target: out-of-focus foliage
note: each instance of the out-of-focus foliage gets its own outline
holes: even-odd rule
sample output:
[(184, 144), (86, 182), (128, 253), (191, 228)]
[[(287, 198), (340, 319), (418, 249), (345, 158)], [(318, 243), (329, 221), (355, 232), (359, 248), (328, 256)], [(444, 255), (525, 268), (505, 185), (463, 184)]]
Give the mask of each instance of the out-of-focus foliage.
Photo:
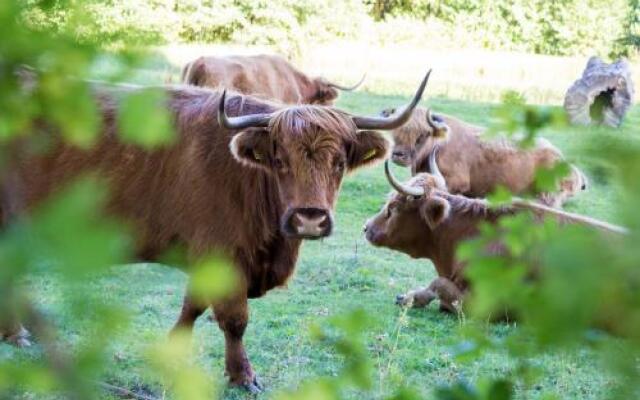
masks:
[(624, 25), (625, 29), (623, 37), (619, 39), (618, 47), (613, 51), (625, 55), (630, 55), (634, 52), (640, 51), (640, 0), (629, 0), (629, 12)]
[[(462, 319), (463, 335), (455, 349), (460, 360), (473, 360), (490, 351), (507, 351), (517, 362), (509, 375), (473, 384), (463, 381), (434, 391), (437, 399), (510, 399), (519, 388), (525, 389), (539, 379), (539, 369), (529, 361), (532, 356), (549, 351), (569, 351), (579, 346), (591, 346), (603, 356), (603, 371), (614, 379), (612, 398), (638, 398), (640, 343), (640, 271), (637, 267), (640, 188), (640, 148), (636, 142), (601, 129), (585, 135), (583, 153), (602, 162), (618, 178), (622, 191), (614, 207), (634, 233), (621, 239), (578, 227), (559, 228), (552, 220), (535, 226), (523, 215), (507, 218), (494, 227), (484, 226), (480, 238), (465, 245), (459, 254), (469, 262), (469, 277), (475, 290), (469, 299), (469, 318)], [(170, 6), (160, 1), (35, 1), (7, 0), (0, 2), (0, 37), (12, 39), (0, 41), (0, 171), (4, 172), (13, 159), (6, 146), (17, 137), (34, 141), (29, 150), (42, 151), (35, 122), (45, 122), (70, 144), (85, 148), (95, 143), (102, 122), (91, 86), (81, 79), (107, 64), (113, 69), (100, 72), (113, 79), (129, 75), (131, 66), (141, 65), (143, 59), (128, 52), (131, 46), (173, 39), (236, 41), (247, 43), (295, 43), (338, 36), (352, 37), (366, 18), (367, 7), (358, 1), (339, 2), (249, 1), (184, 2)], [(24, 393), (37, 397), (52, 392), (71, 398), (101, 397), (94, 382), (106, 371), (110, 338), (123, 331), (125, 311), (108, 305), (99, 293), (89, 292), (87, 282), (111, 265), (128, 260), (132, 242), (127, 225), (104, 217), (101, 211), (107, 194), (99, 180), (89, 177), (66, 188), (27, 217), (18, 217), (0, 232), (0, 326), (18, 316), (30, 326), (39, 339), (28, 361), (0, 360), (0, 398), (11, 398)], [(436, 21), (443, 35), (455, 28), (495, 34), (483, 36), (485, 46), (522, 45), (540, 52), (559, 52), (567, 42), (572, 52), (586, 49), (600, 17), (613, 24), (616, 36), (622, 3), (604, 10), (599, 2), (509, 3), (508, 7), (480, 0), (427, 2), (428, 8), (415, 7), (408, 17), (403, 9), (418, 2), (389, 2), (383, 13), (386, 29), (392, 21)], [(318, 344), (342, 356), (345, 365), (336, 375), (311, 381), (281, 398), (337, 399), (349, 391), (369, 394), (374, 372), (367, 343), (367, 315), (360, 311), (334, 317), (311, 331)], [(147, 366), (174, 398), (211, 398), (213, 384), (188, 355), (189, 342), (179, 335), (172, 341), (150, 346)], [(123, 97), (121, 105), (127, 110), (118, 120), (125, 141), (147, 147), (169, 144), (174, 138), (168, 131), (170, 117), (162, 112), (162, 96), (144, 91), (144, 96)], [(522, 105), (522, 100), (511, 93), (507, 106), (498, 113), (498, 130), (530, 144), (544, 127), (562, 122), (552, 111)], [(44, 316), (24, 281), (33, 273), (50, 275), (60, 281), (62, 306), (74, 315), (75, 338), (58, 337), (54, 324)], [(229, 268), (217, 258), (199, 264), (197, 292), (204, 298), (222, 296), (234, 280)], [(505, 308), (520, 318), (518, 330), (503, 338), (488, 337), (484, 329), (486, 318), (502, 314)], [(486, 256), (483, 246), (494, 240), (502, 240), (509, 251), (507, 257)], [(540, 183), (547, 185), (567, 171), (561, 168), (541, 174)], [(637, 18), (626, 16), (625, 32), (637, 35)], [(403, 388), (392, 399), (417, 399), (413, 392)], [(411, 30), (399, 25), (385, 41)], [(36, 73), (17, 74), (25, 64), (36, 68)], [(509, 201), (508, 192), (493, 196), (497, 203)], [(573, 29), (584, 29), (584, 39), (573, 36)], [(538, 6), (547, 19), (531, 14)], [(456, 14), (468, 19), (464, 24), (456, 24)], [(563, 16), (570, 24), (552, 24)], [(536, 42), (523, 42), (530, 35)], [(637, 13), (637, 1), (630, 4)]]
[[(357, 389), (363, 397), (373, 389), (373, 364), (368, 350), (364, 344), (367, 332), (372, 320), (362, 308), (329, 318), (324, 324), (315, 324), (311, 326), (311, 336), (318, 343), (336, 352), (344, 358), (344, 367), (333, 377), (324, 377), (304, 383), (296, 392), (282, 393), (276, 396), (277, 400), (311, 399), (316, 400), (338, 400), (344, 398), (348, 390)], [(387, 400), (419, 400), (419, 396), (408, 388), (401, 388)]]
[[(613, 205), (632, 232), (628, 236), (599, 231), (595, 228), (575, 225), (559, 225), (551, 216), (533, 225), (530, 216), (524, 213), (502, 218), (497, 225), (482, 225), (480, 236), (463, 244), (457, 255), (468, 263), (466, 274), (472, 287), (466, 308), (472, 321), (462, 328), (462, 340), (455, 350), (459, 359), (469, 361), (491, 351), (506, 351), (516, 362), (510, 375), (493, 383), (507, 382), (527, 389), (540, 378), (540, 369), (528, 361), (535, 356), (549, 352), (573, 351), (581, 347), (591, 347), (602, 357), (603, 373), (615, 381), (610, 398), (620, 399), (637, 398), (640, 367), (637, 362), (640, 355), (640, 297), (636, 294), (640, 284), (640, 273), (637, 267), (639, 222), (636, 210), (640, 200), (640, 185), (630, 176), (640, 170), (640, 149), (632, 139), (611, 135), (603, 128), (586, 135), (581, 152), (599, 160), (618, 173), (622, 183), (622, 192)], [(541, 130), (559, 120), (550, 118), (547, 111), (526, 106), (515, 101), (504, 106), (498, 113), (498, 123), (495, 129), (525, 142), (538, 135)], [(486, 397), (487, 382), (477, 385), (462, 382), (437, 392), (438, 399), (456, 399), (513, 398), (511, 392)], [(499, 340), (485, 335), (484, 321), (506, 318), (517, 318), (519, 329)], [(501, 242), (506, 250), (504, 255), (487, 254), (488, 245)], [(548, 172), (547, 180), (557, 180), (567, 171), (561, 168)], [(495, 196), (504, 201), (504, 193)]]
[[(77, 33), (81, 40), (107, 39), (112, 43), (140, 44), (158, 42), (232, 42), (243, 44), (274, 45), (284, 52), (293, 54), (299, 51), (301, 46), (309, 41), (324, 41), (334, 38), (354, 38), (362, 25), (368, 18), (366, 6), (359, 0), (297, 1), (293, 0), (190, 0), (175, 2), (148, 0), (115, 0), (107, 3), (91, 1), (83, 6), (83, 14), (87, 21)], [(33, 25), (49, 27), (55, 30), (60, 30), (75, 22), (63, 5), (56, 5), (45, 12), (38, 8), (27, 15), (26, 19)]]
[[(466, 32), (465, 41), (470, 41), (488, 48), (565, 55), (596, 53), (606, 55), (613, 51), (616, 40), (626, 35), (628, 17), (638, 11), (634, 1), (616, 0), (605, 2), (593, 0), (568, 0), (564, 1), (522, 0), (495, 1), (491, 0), (370, 0), (373, 15), (377, 20), (392, 19), (401, 16), (408, 16), (428, 23), (432, 21), (445, 25), (444, 34), (448, 36), (456, 32)], [(637, 27), (637, 21), (632, 24)]]
[[(110, 357), (111, 339), (122, 333), (127, 323), (126, 311), (106, 301), (104, 294), (90, 291), (91, 282), (111, 267), (131, 260), (133, 239), (127, 223), (107, 216), (104, 210), (108, 194), (108, 185), (97, 176), (90, 175), (59, 189), (43, 203), (26, 213), (21, 213), (26, 205), (17, 201), (15, 213), (7, 197), (20, 192), (20, 183), (10, 179), (17, 163), (51, 149), (51, 141), (58, 137), (68, 145), (83, 149), (93, 146), (100, 137), (103, 121), (96, 91), (119, 103), (118, 123), (123, 140), (148, 149), (172, 143), (175, 139), (164, 93), (160, 90), (119, 87), (85, 80), (93, 69), (109, 64), (109, 69), (102, 68), (101, 75), (109, 80), (127, 77), (133, 67), (145, 63), (145, 54), (131, 52), (129, 46), (152, 42), (155, 38), (140, 25), (139, 36), (128, 37), (128, 27), (110, 25), (109, 17), (121, 11), (98, 3), (80, 2), (7, 0), (0, 3), (0, 36), (6, 39), (0, 42), (0, 179), (3, 226), (0, 234), (0, 333), (4, 334), (18, 322), (25, 324), (35, 337), (36, 343), (27, 360), (0, 359), (0, 398), (37, 397), (53, 394), (76, 399), (89, 399), (103, 397), (99, 387), (114, 387), (99, 382)], [(177, 336), (171, 341), (149, 349), (150, 371), (155, 373), (177, 399), (211, 398), (213, 382), (196, 366), (189, 362), (188, 342)], [(40, 308), (39, 300), (26, 282), (34, 273), (57, 282), (59, 306), (74, 315), (72, 328), (78, 332), (77, 338), (60, 337), (55, 324)], [(215, 281), (220, 277), (220, 284), (200, 287), (200, 294), (211, 299), (233, 286), (235, 277), (223, 261), (201, 262), (209, 266), (205, 278)]]
[(306, 43), (327, 41), (338, 38), (372, 40), (378, 43), (430, 43), (458, 48), (463, 46), (564, 55), (608, 55), (629, 54), (637, 44), (639, 7), (636, 0), (614, 0), (606, 2), (595, 0), (567, 0), (563, 1), (529, 0), (308, 0), (190, 0), (175, 2), (151, 0), (116, 0), (108, 2), (85, 1), (80, 16), (69, 16), (63, 2), (51, 1), (54, 5), (48, 10), (35, 9), (24, 18), (32, 25), (49, 27), (59, 31), (82, 20), (82, 29), (76, 29), (80, 40), (106, 40), (113, 44), (161, 42), (231, 42), (241, 44), (271, 44), (287, 54), (297, 54)]

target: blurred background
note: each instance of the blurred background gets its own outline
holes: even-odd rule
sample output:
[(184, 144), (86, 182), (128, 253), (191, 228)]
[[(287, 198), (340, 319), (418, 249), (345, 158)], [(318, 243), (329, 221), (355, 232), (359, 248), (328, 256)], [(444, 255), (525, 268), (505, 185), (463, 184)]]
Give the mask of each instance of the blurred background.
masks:
[[(362, 223), (380, 210), (390, 189), (380, 165), (346, 177), (336, 212), (336, 228), (332, 238), (304, 244), (296, 274), (288, 286), (252, 303), (246, 345), (255, 368), (267, 388), (263, 398), (289, 399), (490, 400), (527, 399), (640, 399), (640, 250), (638, 232), (640, 225), (640, 107), (633, 105), (620, 128), (568, 126), (561, 105), (568, 86), (578, 79), (591, 55), (610, 61), (626, 56), (636, 83), (640, 81), (640, 0), (99, 0), (0, 0), (0, 179), (14, 157), (12, 142), (25, 140), (29, 155), (44, 151), (41, 123), (57, 128), (66, 144), (89, 149), (100, 136), (100, 116), (94, 101), (94, 80), (152, 85), (124, 96), (119, 122), (123, 141), (148, 151), (174, 143), (171, 121), (163, 106), (163, 83), (178, 83), (184, 63), (205, 55), (278, 53), (309, 74), (348, 84), (368, 75), (359, 91), (341, 94), (335, 106), (353, 113), (375, 114), (388, 107), (404, 104), (427, 69), (434, 69), (423, 105), (505, 135), (545, 136), (589, 176), (590, 190), (567, 204), (567, 209), (628, 226), (633, 234), (613, 241), (580, 231), (532, 225), (523, 220), (508, 220), (498, 229), (484, 231), (479, 240), (506, 240), (515, 254), (527, 249), (544, 256), (545, 279), (534, 282), (514, 279), (510, 267), (532, 262), (525, 257), (489, 261), (481, 251), (467, 250), (468, 261), (487, 273), (474, 280), (482, 310), (492, 310), (496, 299), (512, 298), (523, 320), (491, 324), (487, 313), (444, 316), (434, 306), (424, 310), (402, 309), (393, 304), (396, 295), (429, 282), (436, 274), (430, 262), (369, 245), (362, 236)], [(129, 264), (132, 239), (125, 223), (106, 218), (101, 211), (109, 188), (90, 177), (63, 188), (32, 217), (13, 221), (0, 233), (0, 325), (14, 314), (23, 317), (36, 336), (32, 347), (22, 350), (0, 342), (0, 399), (251, 399), (256, 397), (224, 383), (224, 339), (215, 324), (201, 317), (192, 340), (167, 341), (167, 334), (180, 309), (188, 277), (178, 270), (162, 264)], [(230, 288), (228, 271), (214, 263), (202, 273), (215, 289)], [(38, 84), (31, 85), (17, 74), (27, 66), (38, 72)], [(606, 320), (609, 330), (594, 329), (593, 320)], [(404, 179), (410, 173), (396, 169)]]
[[(183, 64), (203, 54), (253, 54), (263, 52), (276, 52), (285, 56), (308, 73), (357, 80), (364, 71), (368, 73), (366, 89), (393, 95), (413, 87), (421, 71), (432, 66), (437, 74), (430, 87), (431, 93), (459, 99), (497, 101), (504, 90), (510, 89), (523, 93), (530, 102), (560, 104), (568, 86), (580, 75), (588, 57), (596, 55), (606, 60), (623, 56), (631, 59), (636, 83), (640, 72), (635, 66), (640, 42), (640, 3), (635, 0), (567, 0), (550, 2), (543, 0), (339, 0), (313, 1), (277, 0), (152, 1), (147, 0), (115, 0), (107, 2), (86, 2), (83, 9), (88, 21), (77, 33), (80, 40), (100, 39), (116, 46), (155, 42), (159, 53), (166, 57), (168, 74), (174, 77)], [(29, 18), (33, 24), (58, 29), (69, 22), (64, 7), (46, 15), (35, 9)], [(157, 78), (147, 75), (149, 82)]]

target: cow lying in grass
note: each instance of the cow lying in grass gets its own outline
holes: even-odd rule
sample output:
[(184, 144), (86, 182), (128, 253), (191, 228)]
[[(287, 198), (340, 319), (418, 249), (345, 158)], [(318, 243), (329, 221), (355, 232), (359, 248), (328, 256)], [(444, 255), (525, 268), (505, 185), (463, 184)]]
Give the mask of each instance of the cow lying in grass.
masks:
[(362, 84), (364, 77), (357, 83), (351, 87), (339, 85), (321, 77), (310, 77), (279, 56), (275, 55), (256, 55), (252, 56), (200, 57), (184, 66), (182, 73), (182, 81), (187, 84), (204, 87), (233, 89), (241, 93), (257, 96), (290, 104), (307, 104), (332, 105), (339, 95), (339, 90), (348, 91), (354, 90)]
[[(364, 229), (367, 240), (375, 246), (385, 247), (405, 253), (414, 258), (426, 258), (431, 260), (435, 267), (438, 277), (425, 288), (411, 291), (397, 298), (398, 304), (411, 304), (415, 307), (424, 307), (436, 298), (440, 299), (441, 309), (453, 312), (461, 302), (468, 287), (464, 274), (465, 264), (456, 258), (456, 251), (461, 242), (477, 236), (480, 223), (495, 224), (502, 216), (515, 214), (524, 210), (531, 210), (537, 215), (549, 213), (567, 222), (585, 223), (605, 230), (624, 233), (625, 229), (583, 216), (565, 212), (536, 203), (523, 200), (514, 200), (512, 207), (491, 208), (485, 200), (475, 199), (449, 193), (446, 189), (446, 184), (432, 156), (431, 163), (435, 174), (422, 173), (415, 176), (406, 184), (399, 183), (389, 170), (388, 161), (385, 165), (385, 171), (390, 184), (398, 191), (393, 193), (381, 211), (367, 222)], [(495, 243), (487, 250), (491, 253), (498, 254), (504, 251), (503, 245)]]
[[(429, 109), (417, 108), (408, 123), (392, 132), (394, 143), (391, 159), (397, 164), (411, 167), (413, 175), (422, 172), (430, 172), (428, 161), (430, 154), (437, 150), (437, 161), (446, 180), (448, 190), (454, 194), (460, 194), (470, 197), (484, 197), (494, 191), (498, 185), (504, 186), (515, 194), (531, 193), (535, 191), (535, 175), (538, 168), (550, 169), (563, 160), (563, 154), (548, 141), (539, 137), (532, 149), (521, 149), (505, 139), (487, 139), (482, 137), (483, 128), (471, 125), (451, 116), (434, 114)], [(554, 207), (560, 207), (568, 199), (587, 188), (587, 180), (583, 173), (575, 166), (571, 166), (569, 174), (559, 182), (557, 191), (540, 193), (538, 198), (542, 203)], [(392, 109), (381, 112), (387, 116), (395, 114), (396, 110)]]

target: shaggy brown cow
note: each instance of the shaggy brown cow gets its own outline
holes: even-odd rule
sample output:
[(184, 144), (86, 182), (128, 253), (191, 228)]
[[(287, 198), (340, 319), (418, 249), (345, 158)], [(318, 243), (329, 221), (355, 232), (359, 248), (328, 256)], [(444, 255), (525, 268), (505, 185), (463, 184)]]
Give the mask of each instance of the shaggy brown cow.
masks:
[[(466, 123), (450, 116), (433, 114), (427, 109), (417, 108), (410, 122), (393, 131), (394, 145), (392, 152), (392, 160), (399, 165), (411, 166), (413, 175), (420, 172), (429, 172), (428, 156), (438, 147), (438, 163), (446, 180), (450, 192), (471, 197), (484, 197), (493, 191), (500, 184), (515, 194), (529, 193), (534, 190), (536, 168), (550, 168), (563, 159), (562, 153), (547, 140), (539, 137), (533, 149), (523, 150), (503, 139), (485, 140), (481, 135), (484, 129)], [(559, 207), (568, 199), (587, 187), (587, 181), (583, 173), (575, 166), (571, 166), (570, 174), (561, 181), (557, 191), (539, 194), (539, 200), (548, 206)], [(385, 116), (393, 115), (394, 109), (382, 112)]]
[(280, 101), (289, 104), (307, 104), (332, 105), (341, 90), (349, 91), (354, 90), (364, 81), (364, 77), (356, 84), (350, 87), (340, 86), (321, 77), (311, 78), (296, 68), (280, 56), (272, 55), (256, 55), (252, 56), (201, 57), (187, 64), (182, 70), (182, 82), (190, 85), (232, 89), (242, 93)]
[[(364, 229), (367, 240), (374, 245), (400, 251), (414, 258), (428, 258), (434, 263), (438, 277), (427, 287), (411, 291), (397, 298), (399, 304), (412, 304), (416, 307), (424, 307), (436, 298), (440, 299), (441, 309), (452, 312), (459, 308), (468, 285), (463, 273), (465, 264), (456, 259), (456, 250), (461, 242), (477, 235), (479, 226), (481, 222), (495, 223), (501, 216), (513, 214), (523, 209), (533, 210), (537, 215), (549, 213), (559, 218), (564, 222), (573, 222), (587, 224), (608, 231), (625, 234), (626, 229), (586, 217), (561, 211), (535, 203), (516, 199), (512, 207), (490, 208), (485, 200), (471, 199), (464, 196), (449, 194), (441, 175), (422, 173), (415, 176), (406, 184), (401, 184), (392, 176), (386, 162), (385, 171), (390, 183), (398, 192), (393, 194), (379, 213), (367, 221)], [(487, 250), (496, 254), (504, 251), (504, 247), (497, 243), (490, 246)]]
[[(427, 117), (431, 110), (429, 110), (418, 106), (409, 122), (392, 132), (393, 139), (394, 143), (391, 160), (396, 164), (405, 167), (412, 167), (418, 153), (421, 153), (422, 148), (426, 146), (431, 149), (434, 143), (440, 142), (453, 132), (457, 136), (460, 132), (478, 136), (484, 132), (484, 128), (469, 124), (454, 117), (444, 114), (431, 114), (431, 120), (442, 125), (443, 130), (439, 125), (439, 129), (435, 129), (427, 123)], [(396, 112), (394, 108), (385, 110), (380, 114), (388, 118)]]
[[(334, 108), (308, 105), (284, 107), (247, 96), (232, 94), (226, 102), (224, 93), (193, 87), (177, 87), (166, 89), (179, 140), (170, 148), (147, 150), (119, 141), (116, 121), (118, 109), (113, 96), (101, 94), (100, 102), (103, 118), (103, 133), (98, 143), (88, 151), (64, 144), (52, 131), (53, 145), (49, 153), (20, 160), (13, 168), (13, 193), (0, 199), (0, 204), (22, 204), (21, 210), (29, 210), (71, 178), (89, 170), (97, 171), (110, 184), (109, 212), (131, 223), (137, 235), (137, 254), (142, 260), (153, 261), (171, 246), (184, 245), (192, 257), (206, 256), (213, 251), (223, 253), (233, 260), (241, 276), (241, 283), (234, 296), (211, 305), (226, 341), (226, 370), (232, 383), (244, 386), (253, 391), (260, 389), (244, 349), (242, 338), (248, 322), (248, 298), (260, 297), (272, 288), (283, 285), (293, 273), (302, 239), (323, 238), (331, 233), (333, 223), (332, 212), (344, 173), (385, 158), (389, 144), (381, 134), (370, 129), (393, 129), (406, 122), (422, 95), (428, 79), (427, 73), (406, 113), (389, 118), (352, 116)], [(191, 330), (195, 321), (210, 305), (197, 303), (187, 294), (175, 329), (185, 328)], [(0, 332), (0, 337), (15, 337), (19, 332)], [(6, 182), (0, 182), (0, 188), (7, 187)]]

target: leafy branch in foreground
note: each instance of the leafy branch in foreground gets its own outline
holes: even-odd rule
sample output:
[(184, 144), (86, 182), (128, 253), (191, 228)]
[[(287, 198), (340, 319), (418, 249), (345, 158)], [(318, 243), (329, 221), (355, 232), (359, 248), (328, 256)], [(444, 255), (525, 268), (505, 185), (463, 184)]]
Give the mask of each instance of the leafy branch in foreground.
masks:
[[(532, 360), (539, 355), (551, 352), (570, 352), (589, 347), (601, 360), (604, 374), (610, 375), (615, 383), (611, 398), (624, 399), (637, 397), (640, 378), (640, 302), (637, 292), (640, 287), (640, 271), (637, 267), (638, 251), (638, 217), (635, 211), (640, 203), (640, 186), (632, 171), (640, 171), (640, 151), (633, 138), (620, 137), (603, 128), (586, 130), (580, 152), (596, 162), (606, 164), (620, 183), (621, 192), (615, 201), (616, 217), (631, 229), (628, 235), (602, 232), (576, 225), (560, 225), (551, 217), (533, 226), (525, 215), (519, 215), (503, 218), (496, 226), (484, 225), (479, 237), (466, 243), (459, 249), (459, 256), (468, 263), (467, 276), (472, 287), (467, 309), (473, 321), (461, 329), (461, 342), (455, 351), (460, 360), (476, 360), (488, 352), (505, 351), (514, 361), (514, 368), (508, 375), (476, 386), (460, 383), (436, 392), (437, 399), (515, 399), (515, 391), (504, 389), (498, 394), (487, 395), (495, 388), (517, 387), (525, 393), (540, 376)], [(499, 111), (497, 129), (519, 139), (525, 146), (536, 138), (540, 131), (552, 124), (562, 123), (554, 111), (510, 102)], [(505, 311), (519, 322), (505, 339), (496, 340), (487, 335), (483, 322), (504, 315)], [(487, 255), (487, 244), (501, 242), (507, 250), (501, 255)], [(540, 178), (548, 184), (562, 177), (562, 171), (548, 171)], [(494, 195), (498, 203), (509, 202), (509, 194)]]
[[(98, 84), (85, 80), (98, 65), (110, 65), (104, 77), (110, 80), (129, 76), (133, 67), (145, 63), (146, 57), (122, 47), (116, 52), (104, 50), (110, 46), (101, 38), (79, 42), (78, 37), (87, 16), (82, 9), (86, 2), (28, 2), (9, 0), (0, 3), (0, 36), (12, 39), (0, 41), (0, 137), (0, 179), (2, 231), (0, 237), (0, 340), (4, 331), (13, 332), (20, 321), (29, 327), (35, 337), (18, 336), (15, 342), (25, 346), (34, 339), (35, 345), (0, 360), (0, 397), (14, 397), (25, 394), (58, 395), (74, 399), (91, 399), (101, 396), (98, 387), (113, 389), (114, 385), (99, 383), (108, 365), (112, 340), (122, 334), (128, 322), (126, 309), (93, 291), (93, 281), (113, 266), (131, 260), (132, 239), (126, 224), (109, 216), (105, 211), (108, 192), (105, 183), (90, 176), (72, 182), (26, 215), (20, 186), (15, 177), (15, 166), (21, 158), (43, 156), (52, 144), (49, 134), (54, 131), (69, 148), (86, 149), (93, 145), (101, 132), (104, 117), (99, 111), (96, 92)], [(127, 141), (133, 145), (149, 148), (171, 143), (174, 138), (161, 92), (150, 88), (137, 96), (119, 96), (127, 110), (118, 121)], [(177, 398), (211, 398), (212, 382), (199, 378), (197, 368), (172, 357), (171, 349), (188, 347), (184, 340), (175, 339), (150, 349), (151, 367)], [(64, 328), (79, 333), (66, 338), (39, 301), (48, 291), (30, 287), (29, 280), (32, 275), (44, 276), (56, 284), (58, 304), (74, 316), (72, 325)], [(56, 30), (26, 22), (34, 7), (44, 13), (63, 9), (67, 18), (65, 25)], [(207, 288), (202, 288), (206, 295), (216, 296)], [(218, 273), (218, 269), (208, 268), (209, 275)]]

